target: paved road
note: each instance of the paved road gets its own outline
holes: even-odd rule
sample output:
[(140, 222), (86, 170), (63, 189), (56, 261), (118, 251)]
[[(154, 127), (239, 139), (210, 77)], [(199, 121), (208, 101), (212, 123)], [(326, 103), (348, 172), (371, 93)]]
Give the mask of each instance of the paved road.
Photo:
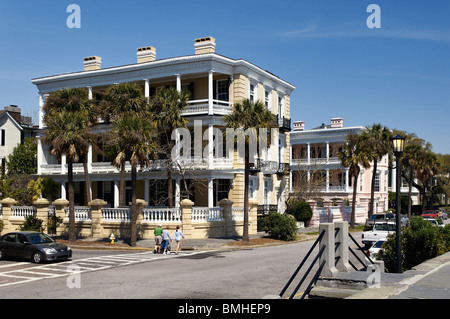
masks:
[[(155, 255), (151, 252), (127, 252), (103, 254), (100, 256), (85, 256), (86, 252), (75, 250), (73, 261), (38, 265), (25, 262), (16, 263), (5, 261), (0, 262), (0, 297), (5, 298), (120, 298), (151, 298), (196, 299), (235, 298), (260, 299), (267, 295), (277, 295), (311, 246), (311, 241), (283, 245), (231, 251), (196, 251), (184, 252), (176, 256)], [(77, 266), (82, 273), (76, 278)]]

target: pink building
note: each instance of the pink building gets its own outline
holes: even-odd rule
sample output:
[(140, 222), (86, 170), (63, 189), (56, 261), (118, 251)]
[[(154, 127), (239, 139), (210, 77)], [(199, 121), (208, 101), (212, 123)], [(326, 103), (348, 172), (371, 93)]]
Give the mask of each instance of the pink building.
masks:
[[(340, 203), (347, 206), (351, 204), (353, 192), (352, 179), (349, 175), (349, 170), (341, 165), (338, 154), (344, 145), (346, 135), (350, 133), (361, 134), (366, 128), (361, 126), (344, 127), (342, 118), (332, 118), (329, 125), (323, 123), (321, 126), (306, 130), (304, 121), (293, 122), (294, 130), (290, 135), (291, 159), (290, 193), (311, 200), (316, 200), (319, 204), (332, 202), (334, 205)], [(389, 170), (388, 156), (384, 156), (378, 163), (375, 183), (374, 212), (382, 212), (388, 209)], [(361, 166), (361, 172), (358, 178), (357, 187), (357, 210), (360, 214), (359, 222), (363, 222), (367, 216), (370, 199), (373, 168), (365, 169)]]

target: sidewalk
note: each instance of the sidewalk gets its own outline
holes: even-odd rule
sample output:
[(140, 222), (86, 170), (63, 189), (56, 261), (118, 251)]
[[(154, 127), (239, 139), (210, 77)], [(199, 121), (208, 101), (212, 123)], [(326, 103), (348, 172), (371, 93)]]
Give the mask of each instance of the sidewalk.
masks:
[(401, 274), (385, 273), (381, 273), (381, 283), (379, 288), (367, 288), (346, 299), (450, 299), (450, 252), (425, 262)]

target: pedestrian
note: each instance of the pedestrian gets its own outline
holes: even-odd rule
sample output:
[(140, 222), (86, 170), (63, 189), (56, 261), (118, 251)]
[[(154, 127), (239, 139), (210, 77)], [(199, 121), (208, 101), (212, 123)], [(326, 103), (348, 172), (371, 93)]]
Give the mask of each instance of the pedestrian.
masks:
[(181, 238), (185, 239), (185, 237), (181, 231), (180, 228), (180, 226), (177, 226), (175, 231), (174, 234), (172, 241), (172, 243), (174, 239), (177, 243), (176, 254), (178, 254), (180, 248)]
[(170, 239), (171, 241), (170, 231), (169, 233), (169, 228), (170, 227), (166, 226), (162, 233), (162, 238), (164, 249), (163, 253), (166, 254), (167, 254), (169, 243)]
[(161, 253), (162, 234), (163, 232), (162, 225), (160, 224), (155, 228), (154, 232), (155, 240), (155, 246), (154, 253)]

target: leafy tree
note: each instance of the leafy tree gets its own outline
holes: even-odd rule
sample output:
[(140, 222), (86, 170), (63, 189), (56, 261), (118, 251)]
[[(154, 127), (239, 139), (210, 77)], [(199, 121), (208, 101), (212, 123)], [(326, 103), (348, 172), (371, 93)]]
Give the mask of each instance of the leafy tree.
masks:
[(80, 157), (84, 155), (94, 139), (90, 129), (93, 122), (93, 112), (91, 111), (90, 104), (86, 90), (77, 88), (75, 89), (64, 89), (50, 93), (44, 106), (44, 121), (45, 127), (43, 140), (49, 145), (49, 149), (52, 154), (59, 157), (65, 155), (67, 160), (68, 170), (69, 219), (69, 240), (72, 241), (76, 240), (75, 229), (74, 200), (73, 163), (78, 161)]
[[(242, 129), (244, 132), (248, 129), (254, 129), (256, 134), (258, 134), (260, 128), (265, 128), (270, 130), (270, 128), (274, 127), (274, 117), (270, 111), (268, 110), (263, 102), (259, 101), (254, 102), (248, 99), (246, 99), (241, 102), (234, 104), (232, 113), (224, 117), (224, 121), (227, 127), (227, 128)], [(245, 164), (244, 175), (244, 227), (242, 241), (249, 241), (249, 235), (248, 228), (249, 224), (248, 215), (248, 193), (250, 161), (249, 156), (249, 140), (248, 136), (245, 136), (245, 151), (244, 160)]]
[(269, 234), (272, 238), (290, 241), (296, 238), (297, 225), (296, 224), (295, 219), (292, 215), (286, 214), (280, 214), (276, 212), (270, 212), (268, 216), (264, 217), (262, 224), (263, 226), (263, 230)]
[[(165, 146), (165, 153), (169, 155), (174, 145), (174, 142), (171, 137), (173, 131), (178, 128), (186, 128), (187, 126), (188, 120), (181, 116), (186, 107), (190, 97), (190, 94), (186, 92), (178, 92), (173, 86), (168, 88), (165, 88), (157, 92), (150, 102), (150, 110), (156, 121), (160, 132), (164, 132), (163, 135), (165, 137), (161, 144)], [(168, 206), (173, 208), (173, 163), (170, 154), (167, 158), (168, 164), (167, 162), (168, 177), (167, 181), (168, 191)]]
[(373, 213), (374, 203), (375, 179), (376, 181), (377, 168), (378, 160), (381, 160), (383, 156), (389, 153), (390, 149), (390, 141), (391, 133), (389, 129), (378, 124), (375, 124), (370, 127), (367, 127), (363, 134), (366, 141), (367, 151), (369, 158), (373, 163), (373, 167), (371, 185), (371, 195), (369, 205), (369, 210), (368, 214), (369, 218)]
[(360, 173), (360, 165), (367, 169), (370, 168), (370, 154), (368, 154), (366, 145), (365, 143), (367, 138), (363, 135), (359, 135), (351, 133), (346, 136), (346, 143), (342, 150), (339, 152), (338, 156), (340, 160), (342, 165), (349, 168), (349, 173), (353, 178), (353, 187), (352, 206), (350, 226), (351, 228), (355, 228), (355, 217), (356, 201), (357, 187), (358, 177)]
[(25, 138), (24, 143), (16, 146), (13, 151), (8, 157), (6, 164), (7, 170), (9, 175), (18, 174), (26, 174), (30, 175), (32, 174), (36, 174), (37, 170), (37, 146), (35, 138)]

